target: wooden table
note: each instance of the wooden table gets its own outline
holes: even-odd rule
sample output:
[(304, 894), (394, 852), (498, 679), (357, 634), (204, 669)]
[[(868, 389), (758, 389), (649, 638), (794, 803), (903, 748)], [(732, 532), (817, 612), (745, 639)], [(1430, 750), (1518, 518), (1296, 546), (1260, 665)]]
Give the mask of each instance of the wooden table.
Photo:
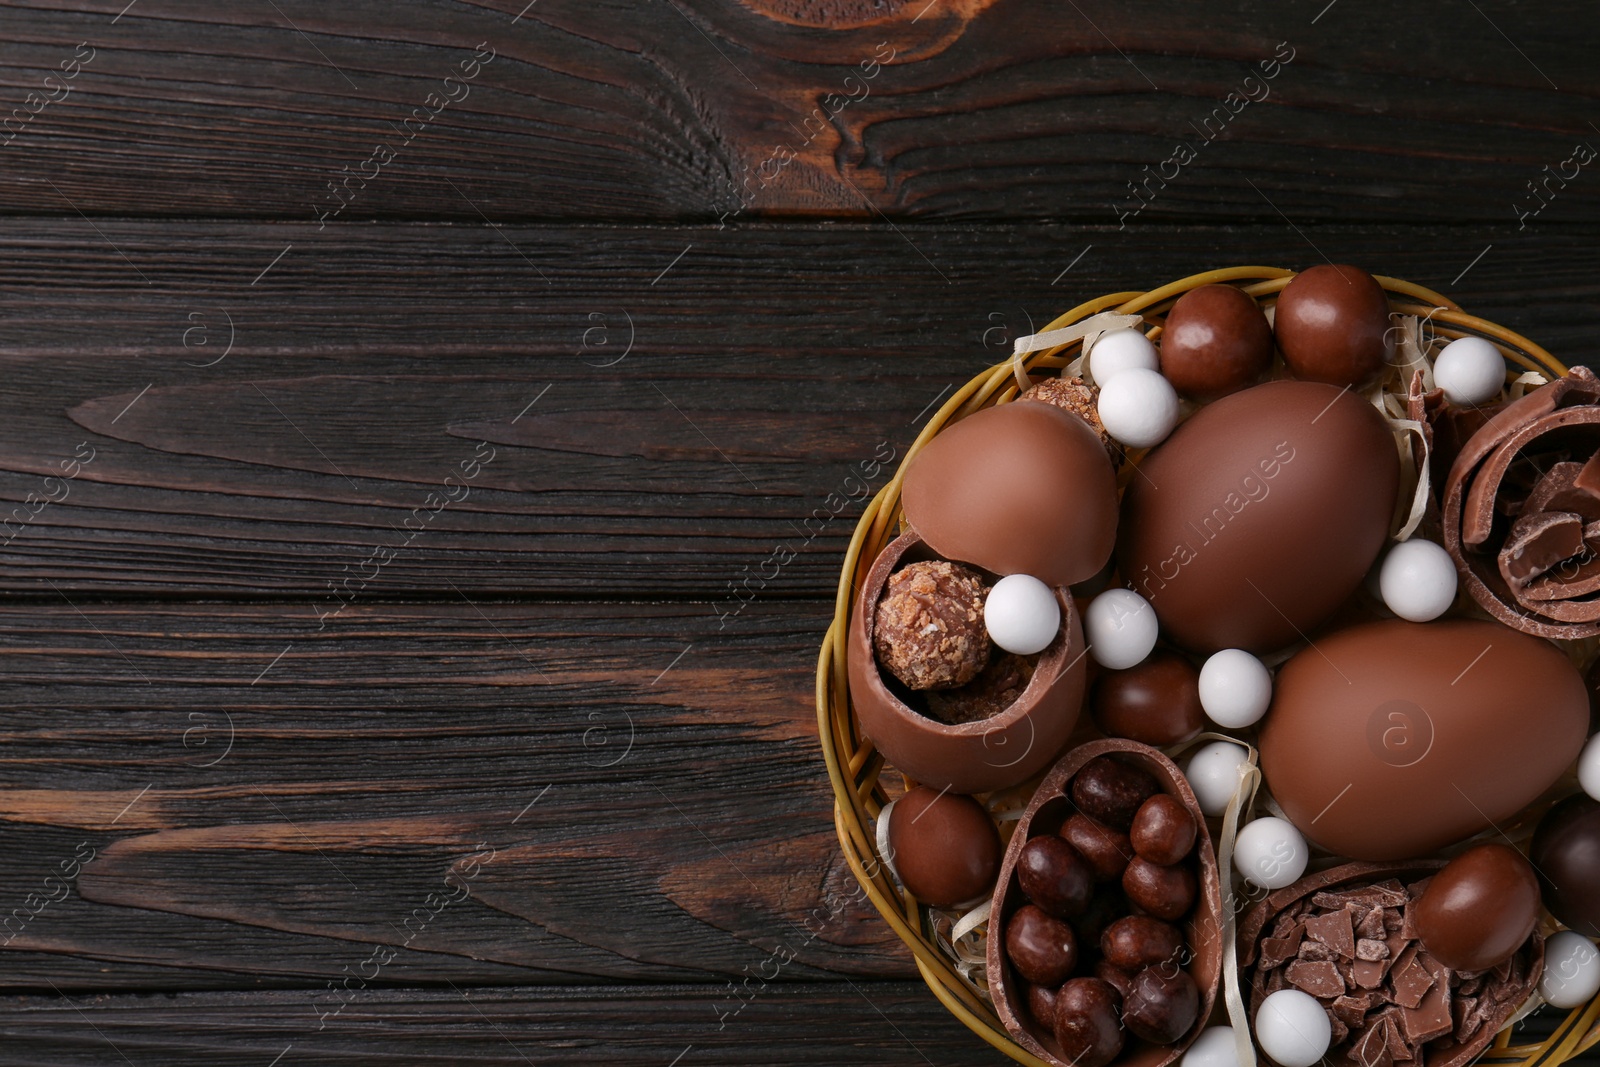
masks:
[(1587, 4), (1472, 2), (1442, 10), (1359, 3), (1064, 3), (1049, 0), (3, 0), (0, 4), (0, 250), (3, 699), (0, 1062), (19, 1065), (360, 1064), (994, 1064), (1000, 1059), (935, 1003), (838, 858), (811, 705), (813, 663), (852, 519), (935, 403), (1024, 334), (1081, 300), (1226, 264), (1349, 261), (1438, 288), (1578, 362), (1600, 329), (1600, 136)]

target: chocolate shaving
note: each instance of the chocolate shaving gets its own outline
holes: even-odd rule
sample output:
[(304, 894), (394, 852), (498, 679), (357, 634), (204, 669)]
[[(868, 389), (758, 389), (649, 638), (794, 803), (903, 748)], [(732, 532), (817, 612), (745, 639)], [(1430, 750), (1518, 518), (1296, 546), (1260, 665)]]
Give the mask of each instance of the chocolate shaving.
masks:
[(1600, 634), (1600, 558), (1588, 545), (1588, 525), (1600, 523), (1600, 378), (1581, 367), (1505, 406), (1472, 435), (1452, 465), (1445, 482), (1442, 511), (1443, 539), (1471, 596), (1496, 619), (1523, 632), (1554, 639), (1579, 639)]

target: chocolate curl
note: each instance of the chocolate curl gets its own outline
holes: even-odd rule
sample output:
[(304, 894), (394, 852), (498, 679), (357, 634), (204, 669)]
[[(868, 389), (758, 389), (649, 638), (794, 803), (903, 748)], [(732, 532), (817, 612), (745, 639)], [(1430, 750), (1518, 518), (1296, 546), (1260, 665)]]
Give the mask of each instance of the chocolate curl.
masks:
[(1555, 382), (1524, 394), (1493, 415), (1466, 443), (1448, 472), (1443, 505), (1443, 541), (1473, 599), (1496, 619), (1516, 629), (1544, 638), (1571, 640), (1600, 635), (1600, 541), (1588, 535), (1591, 526), (1600, 534), (1600, 492), (1594, 492), (1600, 467), (1589, 470), (1600, 447), (1600, 379), (1581, 366)]

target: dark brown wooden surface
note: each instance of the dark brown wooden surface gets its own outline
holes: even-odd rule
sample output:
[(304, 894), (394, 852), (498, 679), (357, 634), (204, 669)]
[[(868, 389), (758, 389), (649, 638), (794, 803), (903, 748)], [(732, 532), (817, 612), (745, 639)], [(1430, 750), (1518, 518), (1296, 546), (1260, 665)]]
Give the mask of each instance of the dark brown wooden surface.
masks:
[[(1600, 179), (1574, 153), (1600, 142), (1586, 5), (1471, 4), (1444, 12), (1360, 3), (1063, 5), (1043, 0), (355, 0), (351, 1), (0, 0), (0, 946), (0, 1064), (988, 1064), (1003, 1061), (937, 1004), (838, 856), (811, 703), (814, 660), (851, 523), (937, 401), (1080, 300), (1227, 264), (1349, 261), (1435, 287), (1576, 362), (1588, 361), (1600, 321)], [(453, 74), (455, 102), (402, 127)], [(1197, 158), (1159, 177), (1180, 143)]]

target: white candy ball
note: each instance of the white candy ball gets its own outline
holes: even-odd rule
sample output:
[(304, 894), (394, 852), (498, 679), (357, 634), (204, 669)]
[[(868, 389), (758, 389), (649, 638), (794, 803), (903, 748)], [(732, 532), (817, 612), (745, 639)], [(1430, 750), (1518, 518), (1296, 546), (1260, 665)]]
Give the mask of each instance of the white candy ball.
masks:
[(1182, 1056), (1179, 1067), (1239, 1067), (1238, 1052), (1234, 1029), (1226, 1024), (1206, 1028), (1194, 1041)]
[(1139, 368), (1121, 370), (1109, 383), (1102, 384), (1097, 406), (1097, 412), (1107, 432), (1122, 445), (1135, 448), (1147, 448), (1158, 444), (1169, 435), (1178, 422), (1179, 411), (1177, 394), (1171, 384), (1157, 371)]
[(1013, 574), (1000, 579), (989, 592), (984, 609), (984, 623), (990, 638), (1003, 650), (1021, 655), (1027, 655), (1042, 651), (1055, 637), (1060, 627), (1061, 615), (1059, 603), (1053, 591), (1042, 581), (1028, 574)]
[(1235, 841), (1234, 863), (1241, 875), (1252, 884), (1265, 889), (1281, 889), (1297, 881), (1304, 872), (1309, 860), (1309, 850), (1305, 839), (1295, 827), (1284, 819), (1273, 817), (1261, 817), (1250, 822), (1239, 831)]
[(1207, 744), (1196, 750), (1186, 766), (1185, 775), (1203, 813), (1208, 816), (1221, 816), (1237, 789), (1239, 782), (1239, 768), (1247, 759), (1247, 751), (1242, 745), (1224, 741), (1215, 741)]
[(1379, 577), (1379, 591), (1386, 606), (1401, 618), (1415, 622), (1430, 621), (1443, 614), (1454, 602), (1457, 590), (1457, 570), (1446, 550), (1435, 542), (1419, 537), (1397, 544), (1390, 549), (1381, 566)]
[(1600, 952), (1591, 940), (1574, 931), (1562, 930), (1546, 940), (1544, 972), (1539, 984), (1539, 993), (1552, 1005), (1561, 1009), (1571, 1009), (1586, 1003), (1600, 991)]
[(1491, 342), (1479, 337), (1462, 337), (1449, 342), (1436, 357), (1434, 368), (1434, 381), (1450, 403), (1460, 405), (1478, 405), (1498, 397), (1505, 384), (1506, 364), (1499, 350)]
[(1102, 386), (1127, 369), (1159, 370), (1159, 360), (1156, 348), (1143, 332), (1135, 328), (1125, 328), (1106, 332), (1092, 346), (1089, 353), (1089, 369), (1095, 383)]
[(1269, 995), (1262, 1003), (1256, 1015), (1256, 1040), (1263, 1051), (1282, 1067), (1313, 1067), (1327, 1052), (1331, 1043), (1331, 1022), (1325, 1010), (1315, 998), (1297, 989), (1283, 989)]
[(1581, 788), (1592, 798), (1600, 801), (1600, 733), (1588, 741), (1581, 753), (1578, 764), (1578, 777)]
[(1159, 625), (1153, 609), (1143, 597), (1129, 589), (1115, 588), (1101, 593), (1088, 606), (1083, 617), (1089, 652), (1099, 664), (1111, 669), (1126, 669), (1143, 661), (1153, 649), (1157, 641)]
[(1246, 651), (1238, 649), (1224, 649), (1208, 657), (1199, 674), (1199, 699), (1206, 714), (1216, 724), (1225, 728), (1238, 729), (1250, 726), (1259, 721), (1267, 711), (1272, 699), (1272, 674), (1260, 659)]

